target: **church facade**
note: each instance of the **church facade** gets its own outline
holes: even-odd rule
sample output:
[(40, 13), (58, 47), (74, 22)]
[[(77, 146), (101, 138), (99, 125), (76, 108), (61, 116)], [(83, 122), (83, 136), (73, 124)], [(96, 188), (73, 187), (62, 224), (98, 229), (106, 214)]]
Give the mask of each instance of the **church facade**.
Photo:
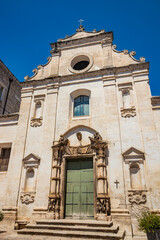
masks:
[[(152, 97), (149, 85), (149, 63), (142, 57), (138, 60), (134, 58), (135, 52), (128, 52), (128, 50), (118, 51), (113, 43), (113, 32), (97, 31), (87, 32), (81, 24), (76, 33), (59, 40), (55, 43), (51, 43), (51, 54), (47, 64), (37, 66), (32, 77), (26, 76), (25, 81), (22, 85), (20, 110), (18, 117), (11, 114), (6, 118), (0, 117), (0, 136), (1, 162), (4, 163), (8, 158), (8, 164), (6, 170), (0, 169), (0, 205), (5, 217), (2, 223), (14, 226), (16, 222), (27, 221), (31, 222), (40, 219), (88, 219), (107, 221), (111, 219), (126, 231), (126, 240), (142, 234), (138, 231), (136, 218), (139, 212), (149, 210), (159, 213), (160, 207), (160, 102), (160, 97)], [(2, 154), (6, 147), (11, 149), (10, 156)]]

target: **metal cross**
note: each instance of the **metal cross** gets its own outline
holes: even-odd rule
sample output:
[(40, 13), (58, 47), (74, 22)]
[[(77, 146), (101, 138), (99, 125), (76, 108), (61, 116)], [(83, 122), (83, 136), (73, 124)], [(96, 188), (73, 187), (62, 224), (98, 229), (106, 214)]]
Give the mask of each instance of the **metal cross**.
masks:
[(117, 179), (114, 183), (116, 184), (116, 188), (118, 188), (119, 181)]
[(77, 22), (81, 22), (80, 23), (81, 26), (83, 21), (85, 21), (81, 19)]

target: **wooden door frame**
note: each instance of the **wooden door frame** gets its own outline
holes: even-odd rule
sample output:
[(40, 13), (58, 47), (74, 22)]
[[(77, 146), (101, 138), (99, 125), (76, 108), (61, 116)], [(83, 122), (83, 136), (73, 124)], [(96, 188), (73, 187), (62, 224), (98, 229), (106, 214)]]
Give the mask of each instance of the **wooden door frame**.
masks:
[(93, 162), (93, 175), (94, 193), (94, 218), (96, 218), (96, 200), (97, 192), (96, 171), (96, 154), (93, 153), (93, 154), (74, 155), (64, 155), (62, 161), (61, 170), (61, 174), (60, 191), (61, 197), (60, 214), (60, 219), (64, 219), (65, 217), (65, 202), (66, 178), (66, 166), (67, 160), (72, 159), (78, 159), (80, 158), (85, 160), (87, 158), (92, 158)]

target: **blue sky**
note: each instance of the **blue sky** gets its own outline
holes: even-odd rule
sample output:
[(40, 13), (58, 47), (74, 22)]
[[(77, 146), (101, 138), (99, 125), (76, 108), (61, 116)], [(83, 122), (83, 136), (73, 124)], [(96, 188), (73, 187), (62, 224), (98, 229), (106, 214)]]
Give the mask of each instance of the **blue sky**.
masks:
[(39, 65), (47, 62), (47, 57), (50, 56), (50, 47), (49, 43), (54, 42), (58, 39), (74, 33), (79, 26), (78, 19), (84, 19), (83, 25), (87, 31), (91, 31), (95, 29), (99, 30), (104, 29), (107, 31), (113, 31), (114, 35), (114, 42), (117, 46), (117, 50), (127, 49), (136, 51), (136, 58), (143, 56), (150, 62), (150, 82), (152, 95), (160, 95), (160, 76), (159, 78), (160, 62), (159, 58), (160, 54), (160, 0), (116, 0), (112, 1), (108, 0), (101, 0), (97, 1), (93, 0), (66, 1), (50, 0), (0, 0), (0, 21), (1, 25), (0, 34), (0, 58), (18, 79), (19, 81), (23, 81), (26, 75), (33, 76), (32, 70)]

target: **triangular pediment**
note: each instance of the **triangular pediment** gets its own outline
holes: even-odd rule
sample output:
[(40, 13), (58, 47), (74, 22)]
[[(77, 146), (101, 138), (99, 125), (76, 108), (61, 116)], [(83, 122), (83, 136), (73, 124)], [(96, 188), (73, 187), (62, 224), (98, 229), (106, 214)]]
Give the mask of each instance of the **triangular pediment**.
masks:
[(40, 161), (40, 159), (37, 155), (30, 153), (32, 154), (30, 154), (23, 159), (24, 164), (27, 165), (38, 165)]
[(130, 148), (122, 154), (125, 160), (126, 159), (144, 159), (144, 153), (141, 151), (133, 147)]
[(66, 38), (62, 39), (58, 39), (58, 42), (65, 42), (66, 41), (78, 39), (93, 36), (91, 37), (96, 36), (100, 34), (105, 32), (103, 31), (105, 30), (100, 30), (102, 31), (89, 32), (85, 31), (77, 32), (74, 34), (70, 36), (66, 36)]

